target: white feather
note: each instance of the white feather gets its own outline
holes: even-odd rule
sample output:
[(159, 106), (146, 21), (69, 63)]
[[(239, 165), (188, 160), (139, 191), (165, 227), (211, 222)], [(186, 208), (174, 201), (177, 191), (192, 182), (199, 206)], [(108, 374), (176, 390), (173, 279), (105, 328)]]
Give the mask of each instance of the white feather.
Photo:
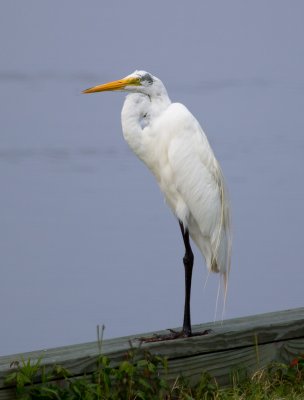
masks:
[(127, 95), (122, 112), (122, 126), (124, 136), (130, 147), (152, 172), (155, 176), (168, 204), (176, 216), (188, 229), (191, 237), (203, 255), (208, 269), (214, 272), (219, 272), (224, 276), (226, 292), (227, 288), (227, 279), (230, 266), (231, 239), (230, 234), (230, 216), (228, 199), (222, 172), (206, 137), (198, 122), (184, 105), (177, 103), (171, 103), (163, 84), (157, 78), (153, 77), (157, 84), (154, 92), (150, 91), (149, 96), (141, 93), (132, 93)]
[(123, 90), (131, 93), (127, 95), (122, 111), (122, 125), (124, 138), (134, 152), (147, 166), (153, 173), (168, 204), (181, 223), (186, 250), (186, 258), (184, 264), (187, 271), (188, 280), (186, 286), (186, 294), (183, 333), (187, 336), (191, 334), (190, 311), (190, 298), (191, 280), (193, 260), (190, 262), (192, 252), (189, 248), (187, 231), (200, 250), (206, 262), (208, 271), (218, 272), (222, 274), (224, 283), (224, 305), (226, 300), (231, 248), (230, 221), (230, 208), (222, 172), (206, 137), (198, 122), (184, 105), (177, 103), (171, 103), (163, 83), (157, 78), (144, 71), (136, 71), (125, 78), (87, 89), (83, 93), (91, 93), (110, 90)]

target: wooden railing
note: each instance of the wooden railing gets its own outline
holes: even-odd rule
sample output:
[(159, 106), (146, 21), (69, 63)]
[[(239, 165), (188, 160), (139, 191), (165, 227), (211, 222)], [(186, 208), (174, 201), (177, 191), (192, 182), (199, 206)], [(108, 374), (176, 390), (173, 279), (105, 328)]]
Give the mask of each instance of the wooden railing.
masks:
[[(194, 336), (190, 338), (143, 343), (138, 338), (153, 336), (149, 333), (107, 340), (102, 341), (102, 353), (110, 358), (114, 366), (119, 363), (130, 348), (130, 344), (135, 347), (139, 346), (151, 352), (168, 358), (168, 379), (172, 380), (181, 375), (188, 378), (193, 384), (197, 382), (203, 372), (208, 371), (221, 384), (228, 384), (232, 372), (241, 369), (246, 369), (249, 373), (268, 364), (272, 361), (288, 362), (297, 356), (304, 353), (304, 308), (294, 309), (227, 320), (220, 322), (193, 326), (194, 333), (211, 328), (211, 332), (203, 336)], [(96, 367), (96, 361), (100, 354), (100, 347), (97, 340), (96, 342), (87, 343), (0, 357), (0, 399), (15, 399), (15, 391), (4, 384), (5, 377), (9, 374), (17, 361), (30, 359), (33, 363), (41, 357), (43, 366), (50, 367), (60, 365), (68, 369), (72, 376), (90, 375)]]

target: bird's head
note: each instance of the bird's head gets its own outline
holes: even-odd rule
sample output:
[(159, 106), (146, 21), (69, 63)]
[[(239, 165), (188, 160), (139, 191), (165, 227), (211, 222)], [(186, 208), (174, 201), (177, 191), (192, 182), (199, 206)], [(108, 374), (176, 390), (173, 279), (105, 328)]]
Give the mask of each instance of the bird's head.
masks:
[(142, 93), (150, 96), (157, 93), (165, 90), (163, 85), (161, 81), (157, 78), (153, 76), (149, 73), (145, 71), (136, 71), (131, 74), (121, 79), (103, 84), (92, 87), (85, 90), (81, 93), (87, 94), (105, 91), (124, 91), (129, 92)]

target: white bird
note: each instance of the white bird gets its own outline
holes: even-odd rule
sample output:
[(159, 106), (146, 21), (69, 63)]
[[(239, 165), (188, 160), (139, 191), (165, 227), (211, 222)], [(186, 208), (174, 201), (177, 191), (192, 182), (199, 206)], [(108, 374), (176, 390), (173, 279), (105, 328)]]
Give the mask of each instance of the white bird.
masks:
[(106, 91), (124, 91), (129, 93), (125, 100), (121, 115), (123, 135), (129, 146), (154, 174), (167, 203), (178, 219), (185, 247), (185, 254), (183, 260), (185, 271), (185, 299), (183, 329), (180, 336), (191, 336), (190, 299), (192, 273), (194, 258), (189, 239), (189, 235), (200, 250), (204, 258), (209, 271), (218, 272), (223, 276), (226, 298), (228, 276), (230, 268), (231, 250), (230, 217), (230, 208), (222, 172), (204, 132), (195, 118), (185, 106), (179, 103), (172, 103), (162, 82), (156, 77), (145, 71), (136, 71), (122, 79), (93, 87), (83, 91), (83, 93), (92, 93)]

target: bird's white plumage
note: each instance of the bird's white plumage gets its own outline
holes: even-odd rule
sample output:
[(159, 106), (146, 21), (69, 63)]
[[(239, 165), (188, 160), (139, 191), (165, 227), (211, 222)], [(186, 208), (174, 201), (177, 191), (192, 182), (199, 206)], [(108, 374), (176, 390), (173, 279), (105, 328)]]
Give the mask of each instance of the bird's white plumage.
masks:
[[(195, 118), (186, 107), (178, 103), (171, 103), (164, 86), (160, 80), (144, 71), (136, 71), (126, 78), (137, 77), (142, 80), (142, 84), (138, 86), (127, 86), (123, 89), (131, 92), (126, 98), (122, 112), (122, 125), (124, 137), (130, 147), (152, 172), (155, 176), (168, 204), (176, 216), (189, 231), (191, 237), (202, 252), (209, 270), (222, 273), (226, 281), (230, 266), (230, 251), (231, 247), (230, 228), (230, 214), (226, 188), (221, 170), (204, 132)], [(151, 77), (152, 82), (144, 77)]]
[(219, 272), (223, 275), (225, 284), (225, 295), (227, 291), (227, 278), (230, 267), (231, 239), (230, 234), (230, 210), (223, 175), (205, 134), (197, 121), (184, 105), (177, 103), (171, 103), (164, 85), (159, 79), (144, 71), (137, 71), (123, 79), (96, 86), (85, 90), (84, 93), (92, 93), (111, 90), (122, 90), (128, 92), (122, 111), (122, 126), (124, 138), (134, 152), (147, 166), (155, 176), (168, 204), (180, 222), (185, 246), (187, 260), (183, 259), (190, 283), (186, 283), (185, 315), (183, 330), (187, 336), (191, 334), (190, 317), (190, 293), (193, 256), (188, 239), (188, 232), (202, 253), (209, 271)]

